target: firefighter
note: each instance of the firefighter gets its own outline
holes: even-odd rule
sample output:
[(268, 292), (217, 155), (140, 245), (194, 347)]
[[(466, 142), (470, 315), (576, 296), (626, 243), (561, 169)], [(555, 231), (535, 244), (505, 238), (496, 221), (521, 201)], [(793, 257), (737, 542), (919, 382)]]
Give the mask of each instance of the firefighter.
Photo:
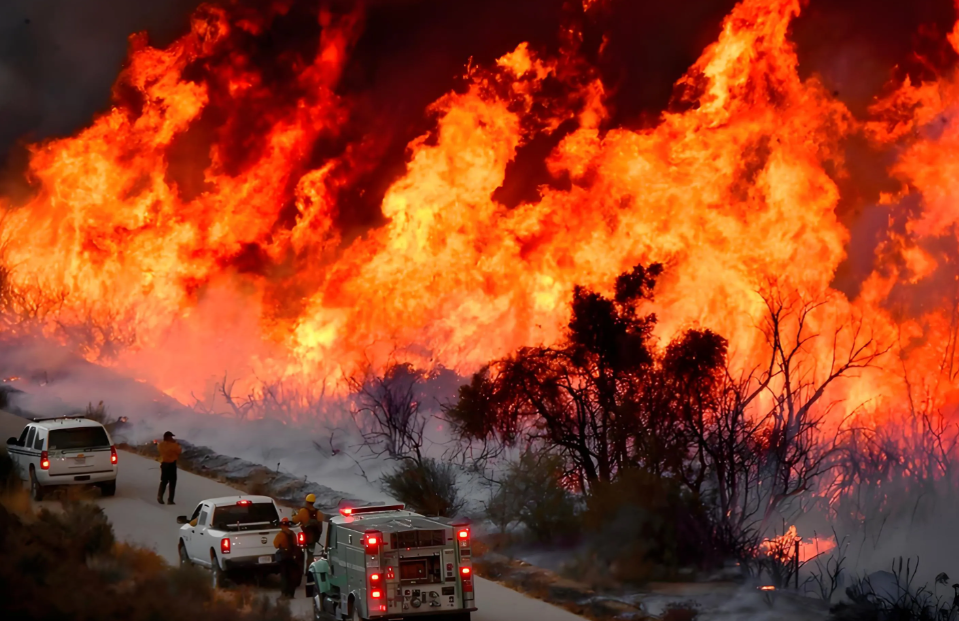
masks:
[(311, 493), (306, 496), (303, 507), (300, 508), (293, 519), (293, 523), (300, 525), (301, 529), (304, 533), (306, 541), (306, 549), (307, 565), (312, 563), (315, 550), (315, 545), (319, 542), (322, 531), (322, 521), (325, 516), (315, 508), (316, 496)]
[(305, 563), (304, 572), (306, 576), (306, 592), (308, 597), (312, 597), (314, 588), (314, 582), (312, 574), (308, 569), (314, 560), (315, 548), (321, 537), (323, 515), (315, 508), (316, 496), (310, 492), (304, 500), (304, 506), (300, 508), (294, 517), (293, 522), (299, 525), (305, 537)]
[(283, 517), (280, 523), (281, 532), (277, 533), (273, 543), (277, 550), (276, 555), (280, 567), (281, 585), (281, 596), (294, 599), (296, 589), (299, 585), (301, 578), (301, 561), (296, 541), (296, 536), (290, 528), (291, 524), (289, 518)]
[(158, 448), (161, 474), (161, 478), (157, 498), (158, 503), (164, 504), (163, 496), (169, 483), (169, 492), (167, 504), (171, 505), (175, 504), (174, 500), (177, 480), (177, 461), (182, 452), (182, 447), (176, 442), (174, 434), (169, 431), (164, 433), (162, 442), (158, 443)]

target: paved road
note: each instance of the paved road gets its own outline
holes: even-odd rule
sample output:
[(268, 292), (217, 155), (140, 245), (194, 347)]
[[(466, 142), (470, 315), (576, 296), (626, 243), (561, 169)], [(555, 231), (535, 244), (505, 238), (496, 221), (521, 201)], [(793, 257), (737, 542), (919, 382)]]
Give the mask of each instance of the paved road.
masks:
[[(96, 500), (112, 522), (118, 538), (152, 549), (172, 564), (177, 563), (176, 534), (179, 527), (176, 523), (176, 516), (188, 514), (202, 499), (234, 495), (238, 493), (235, 489), (217, 482), (186, 472), (178, 473), (177, 506), (159, 505), (156, 501), (157, 486), (159, 479), (159, 464), (149, 459), (121, 451), (119, 461), (119, 473), (116, 497)], [(472, 616), (473, 621), (584, 621), (581, 617), (488, 581), (477, 579), (476, 598), (479, 611)], [(0, 412), (0, 441), (5, 442), (7, 437), (20, 435), (25, 420), (4, 412)], [(292, 604), (293, 612), (300, 617), (311, 617), (311, 607), (302, 590)], [(44, 501), (41, 505), (57, 506), (57, 501)]]

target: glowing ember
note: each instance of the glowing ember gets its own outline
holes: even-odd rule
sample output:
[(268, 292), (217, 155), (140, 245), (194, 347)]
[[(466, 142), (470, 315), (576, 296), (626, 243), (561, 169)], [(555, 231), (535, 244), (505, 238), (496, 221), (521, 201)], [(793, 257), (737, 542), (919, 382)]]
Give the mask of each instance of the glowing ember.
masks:
[(762, 549), (767, 555), (776, 556), (782, 560), (795, 559), (796, 544), (798, 543), (799, 561), (802, 563), (812, 559), (821, 554), (825, 554), (837, 546), (833, 540), (816, 537), (805, 539), (799, 536), (795, 525), (791, 527), (782, 535), (767, 539), (762, 544)]

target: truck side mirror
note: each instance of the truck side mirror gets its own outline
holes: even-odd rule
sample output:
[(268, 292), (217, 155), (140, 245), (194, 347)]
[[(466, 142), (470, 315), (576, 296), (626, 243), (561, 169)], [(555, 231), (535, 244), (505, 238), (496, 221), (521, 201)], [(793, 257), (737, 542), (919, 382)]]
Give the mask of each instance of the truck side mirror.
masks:
[(187, 516), (178, 516), (176, 519), (177, 523), (181, 525), (186, 524), (189, 522)]

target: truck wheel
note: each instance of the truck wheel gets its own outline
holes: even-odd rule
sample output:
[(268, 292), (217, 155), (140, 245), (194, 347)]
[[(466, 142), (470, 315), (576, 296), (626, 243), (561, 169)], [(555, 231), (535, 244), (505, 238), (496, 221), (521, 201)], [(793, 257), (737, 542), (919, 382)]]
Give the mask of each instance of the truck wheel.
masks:
[(181, 539), (178, 544), (178, 549), (179, 563), (181, 567), (191, 566), (192, 562), (185, 548), (184, 542)]
[(115, 495), (116, 491), (116, 480), (102, 483), (100, 483), (99, 486), (103, 497), (111, 497)]
[(359, 605), (353, 598), (348, 602), (350, 613), (350, 621), (367, 621), (362, 618), (359, 612)]
[(34, 501), (42, 501), (44, 496), (43, 488), (37, 479), (34, 468), (31, 465), (30, 470), (30, 478), (31, 496)]
[(215, 553), (211, 549), (211, 583), (214, 590), (222, 588), (224, 581), (225, 575), (220, 565)]

